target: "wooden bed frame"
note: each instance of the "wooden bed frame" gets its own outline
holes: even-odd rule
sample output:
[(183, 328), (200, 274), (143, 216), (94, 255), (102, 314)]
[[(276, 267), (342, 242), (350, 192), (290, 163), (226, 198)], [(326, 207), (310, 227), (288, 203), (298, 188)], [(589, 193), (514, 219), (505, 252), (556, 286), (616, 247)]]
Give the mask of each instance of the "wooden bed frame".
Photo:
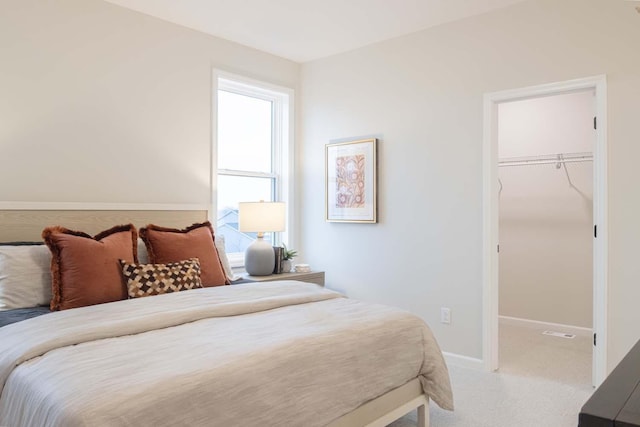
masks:
[(422, 392), (422, 387), (418, 378), (417, 378), (377, 398), (362, 405), (351, 412), (341, 417), (329, 424), (329, 427), (351, 427), (356, 426), (379, 427), (384, 427), (415, 409), (417, 409), (417, 427), (429, 427), (429, 398)]
[[(131, 223), (138, 227), (151, 223), (169, 227), (183, 228), (194, 223), (206, 221), (210, 215), (207, 210), (178, 209), (112, 210), (76, 209), (0, 209), (0, 242), (33, 241), (41, 241), (42, 230), (47, 226), (58, 225), (71, 229), (83, 231), (92, 234), (96, 234), (115, 225)], [(419, 379), (417, 378), (375, 399), (364, 404), (330, 423), (329, 427), (351, 427), (355, 426), (384, 427), (415, 409), (418, 411), (417, 427), (429, 427), (429, 399), (423, 392)]]
[(82, 231), (94, 235), (115, 225), (132, 223), (138, 228), (152, 223), (168, 227), (183, 228), (194, 223), (207, 221), (209, 211), (203, 210), (53, 210), (0, 210), (0, 242), (25, 241), (41, 241), (42, 230), (48, 226), (59, 225), (69, 229)]

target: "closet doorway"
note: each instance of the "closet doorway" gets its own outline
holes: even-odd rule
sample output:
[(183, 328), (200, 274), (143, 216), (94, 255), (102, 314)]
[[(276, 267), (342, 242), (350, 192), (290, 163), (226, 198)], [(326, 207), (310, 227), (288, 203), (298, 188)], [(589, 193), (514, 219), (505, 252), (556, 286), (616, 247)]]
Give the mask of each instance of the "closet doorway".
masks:
[(591, 342), (593, 319), (593, 257), (592, 240), (593, 218), (593, 148), (595, 144), (593, 121), (595, 114), (595, 90), (577, 92), (502, 103), (498, 105), (499, 259), (499, 372), (539, 377), (575, 385), (591, 385), (592, 352)]
[(484, 180), (484, 355), (485, 365), (488, 369), (522, 373), (573, 383), (599, 385), (606, 375), (606, 186), (606, 101), (606, 81), (603, 77), (592, 78), (485, 95)]

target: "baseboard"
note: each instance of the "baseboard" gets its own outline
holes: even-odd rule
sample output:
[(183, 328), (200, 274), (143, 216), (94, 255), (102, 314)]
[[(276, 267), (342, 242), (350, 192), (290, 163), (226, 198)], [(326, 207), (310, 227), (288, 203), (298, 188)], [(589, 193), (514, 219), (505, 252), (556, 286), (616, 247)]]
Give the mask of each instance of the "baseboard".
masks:
[(469, 368), (479, 370), (484, 370), (484, 362), (480, 359), (470, 357), (447, 352), (442, 352), (445, 359), (447, 365), (452, 365), (460, 367)]
[(553, 330), (560, 332), (565, 332), (581, 336), (591, 336), (593, 332), (591, 328), (580, 327), (576, 326), (555, 323), (526, 319), (500, 315), (499, 318), (499, 322), (501, 323), (519, 326), (542, 328)]

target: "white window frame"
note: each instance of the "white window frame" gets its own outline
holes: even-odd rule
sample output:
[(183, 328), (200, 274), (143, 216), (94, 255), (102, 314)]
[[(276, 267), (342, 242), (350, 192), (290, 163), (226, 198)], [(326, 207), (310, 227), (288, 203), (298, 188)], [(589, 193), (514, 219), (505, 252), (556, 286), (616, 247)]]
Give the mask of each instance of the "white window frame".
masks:
[[(286, 232), (276, 233), (275, 244), (287, 243), (289, 247), (298, 247), (294, 232), (295, 228), (293, 213), (294, 209), (294, 164), (294, 93), (292, 89), (214, 69), (212, 81), (211, 179), (210, 185), (211, 207), (209, 218), (213, 224), (217, 224), (217, 209), (218, 175), (240, 176), (270, 178), (274, 178), (274, 201), (286, 202)], [(264, 173), (222, 169), (218, 170), (218, 144), (217, 140), (218, 130), (217, 118), (218, 114), (218, 90), (224, 90), (273, 102), (272, 133), (272, 173)], [(244, 254), (240, 253), (227, 254), (232, 268), (240, 268), (244, 266)]]

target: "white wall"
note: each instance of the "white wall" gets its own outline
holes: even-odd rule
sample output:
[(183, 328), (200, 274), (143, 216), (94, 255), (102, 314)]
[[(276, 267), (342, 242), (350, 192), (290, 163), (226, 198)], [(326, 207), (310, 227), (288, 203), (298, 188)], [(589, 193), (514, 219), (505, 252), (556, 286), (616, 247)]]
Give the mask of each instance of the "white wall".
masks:
[(98, 0), (2, 0), (0, 11), (0, 201), (150, 203), (210, 203), (210, 155), (212, 67), (294, 88), (298, 84), (299, 64), (209, 36)]
[[(430, 323), (444, 351), (482, 358), (482, 101), (484, 93), (603, 74), (608, 76), (610, 265), (609, 270), (609, 369), (617, 363), (640, 336), (640, 330), (632, 325), (640, 324), (640, 263), (637, 259), (640, 236), (640, 194), (637, 190), (640, 128), (640, 57), (636, 41), (640, 39), (640, 18), (631, 2), (600, 0), (531, 0), (486, 14), (445, 25), (303, 65), (301, 78), (302, 108), (302, 187), (300, 205), (303, 241), (301, 252), (314, 267), (326, 270), (328, 286), (346, 291), (349, 295), (401, 306), (418, 314)], [(376, 134), (379, 138), (379, 225), (324, 223), (324, 144), (333, 139)], [(439, 323), (440, 306), (452, 307), (452, 323), (448, 326)]]
[[(502, 184), (500, 195), (499, 227), (500, 243), (499, 276), (499, 315), (591, 328), (592, 324), (593, 276), (592, 272), (593, 178), (593, 162), (581, 163), (566, 163), (566, 168), (557, 169), (555, 164), (500, 167), (499, 174)], [(593, 120), (595, 113), (594, 91), (583, 92), (498, 104), (498, 137), (500, 158), (507, 158), (567, 153), (592, 152), (595, 139)]]

